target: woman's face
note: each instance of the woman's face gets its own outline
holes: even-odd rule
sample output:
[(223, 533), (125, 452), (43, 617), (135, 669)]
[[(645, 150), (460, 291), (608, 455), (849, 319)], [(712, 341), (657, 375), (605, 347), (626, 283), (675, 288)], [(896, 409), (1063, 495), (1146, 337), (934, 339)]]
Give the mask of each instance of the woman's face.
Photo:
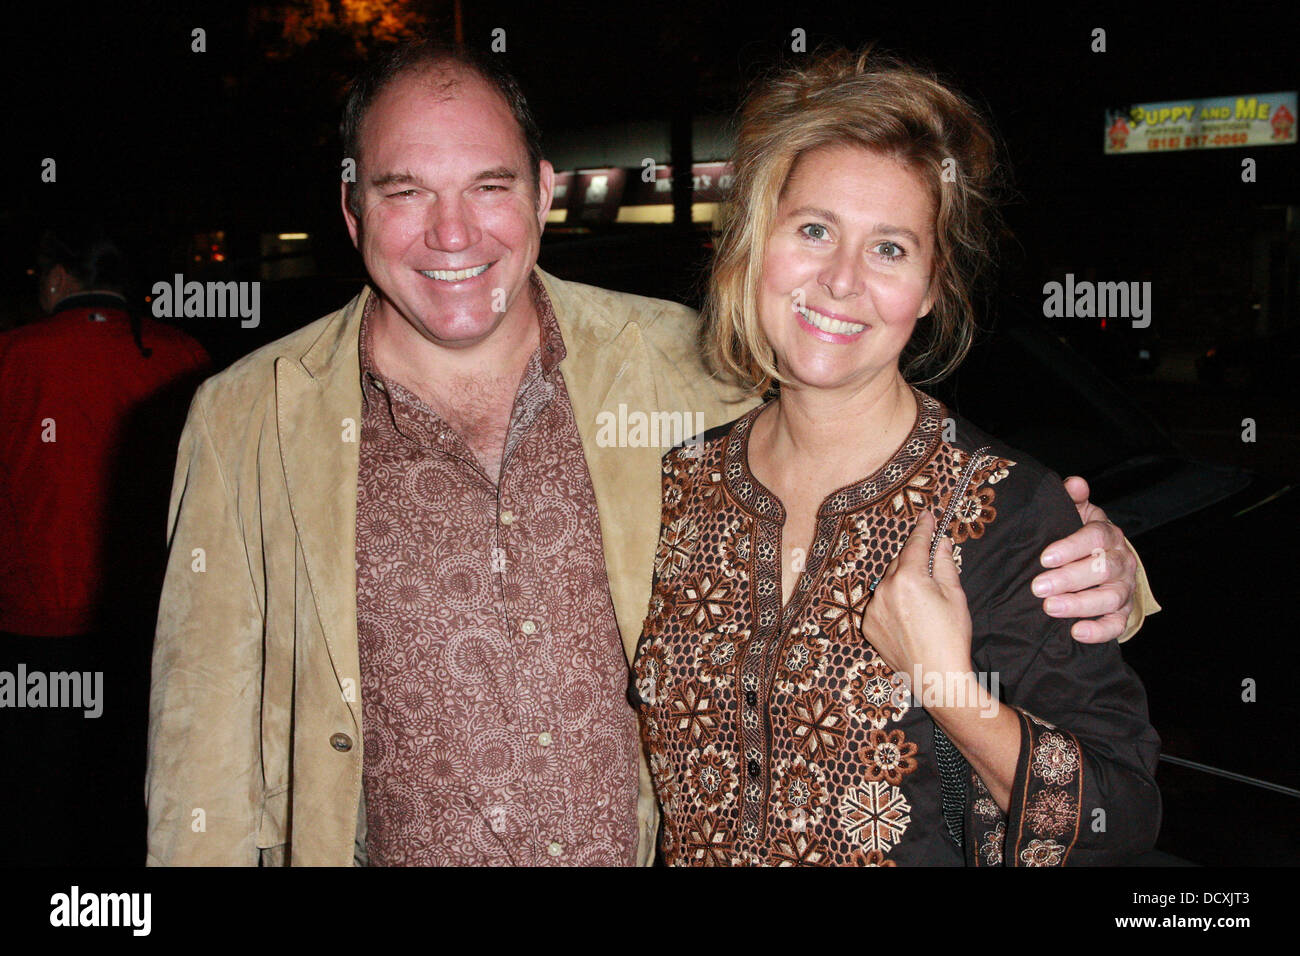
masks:
[(758, 299), (759, 323), (776, 355), (779, 370), (798, 386), (828, 390), (860, 388), (882, 375), (897, 375), (898, 360), (918, 318), (930, 312), (935, 212), (929, 195), (918, 176), (894, 159), (855, 145), (825, 147), (806, 154), (796, 162), (782, 193), (764, 259)]

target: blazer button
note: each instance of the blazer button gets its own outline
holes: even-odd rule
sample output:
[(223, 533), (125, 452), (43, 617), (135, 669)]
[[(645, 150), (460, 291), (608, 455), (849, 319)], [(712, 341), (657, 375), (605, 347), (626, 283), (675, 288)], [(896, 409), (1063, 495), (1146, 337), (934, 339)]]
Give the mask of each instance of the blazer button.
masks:
[(331, 747), (340, 752), (346, 752), (351, 750), (353, 744), (351, 739), (347, 734), (337, 733), (330, 738)]
[(758, 776), (761, 771), (761, 767), (758, 761), (752, 759), (748, 761), (747, 769), (750, 776)]
[(747, 705), (752, 707), (757, 705), (758, 700), (756, 692), (752, 690), (747, 690), (745, 693), (745, 700)]

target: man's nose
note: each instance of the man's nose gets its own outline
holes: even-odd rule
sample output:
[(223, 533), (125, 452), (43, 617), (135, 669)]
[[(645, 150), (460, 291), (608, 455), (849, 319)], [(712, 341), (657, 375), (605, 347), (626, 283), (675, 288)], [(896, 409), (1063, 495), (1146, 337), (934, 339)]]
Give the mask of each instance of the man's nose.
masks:
[(862, 293), (866, 287), (865, 270), (865, 261), (860, 251), (846, 243), (836, 248), (831, 258), (826, 262), (817, 277), (819, 284), (833, 297), (837, 299), (851, 298)]
[(431, 205), (425, 232), (426, 245), (431, 249), (442, 251), (458, 251), (472, 246), (478, 241), (479, 231), (471, 209), (458, 198), (440, 198)]

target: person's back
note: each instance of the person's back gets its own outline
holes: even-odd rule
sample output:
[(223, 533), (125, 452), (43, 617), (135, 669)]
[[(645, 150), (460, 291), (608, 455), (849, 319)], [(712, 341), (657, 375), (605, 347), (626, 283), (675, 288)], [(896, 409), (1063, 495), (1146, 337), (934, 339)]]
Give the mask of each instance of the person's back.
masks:
[(0, 533), (0, 631), (47, 636), (81, 633), (93, 627), (106, 561), (105, 537), (115, 485), (139, 464), (123, 458), (148, 446), (141, 433), (153, 432), (169, 416), (158, 406), (171, 400), (183, 415), (188, 393), (209, 363), (202, 347), (184, 332), (146, 318), (140, 320), (141, 349), (133, 337), (124, 300), (111, 295), (92, 294), (67, 297), (49, 319), (0, 334), (0, 491), (4, 512)]

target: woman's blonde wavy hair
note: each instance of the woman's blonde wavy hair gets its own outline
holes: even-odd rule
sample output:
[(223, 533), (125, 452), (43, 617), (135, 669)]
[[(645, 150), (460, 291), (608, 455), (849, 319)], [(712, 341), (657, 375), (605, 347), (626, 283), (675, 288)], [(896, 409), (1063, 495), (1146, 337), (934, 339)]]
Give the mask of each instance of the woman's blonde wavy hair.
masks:
[(920, 178), (932, 198), (935, 210), (934, 305), (928, 317), (920, 320), (899, 362), (905, 379), (919, 385), (937, 381), (951, 373), (968, 353), (975, 330), (974, 289), (992, 265), (1000, 171), (997, 142), (974, 104), (933, 75), (869, 47), (858, 53), (842, 50), (814, 56), (810, 64), (786, 69), (758, 84), (742, 108), (733, 165), (734, 176), (728, 212), (722, 228), (704, 307), (703, 347), (712, 371), (756, 394), (783, 380), (758, 322), (757, 300), (763, 262), (780, 195), (796, 162), (805, 153), (822, 147), (854, 144), (899, 160)]

